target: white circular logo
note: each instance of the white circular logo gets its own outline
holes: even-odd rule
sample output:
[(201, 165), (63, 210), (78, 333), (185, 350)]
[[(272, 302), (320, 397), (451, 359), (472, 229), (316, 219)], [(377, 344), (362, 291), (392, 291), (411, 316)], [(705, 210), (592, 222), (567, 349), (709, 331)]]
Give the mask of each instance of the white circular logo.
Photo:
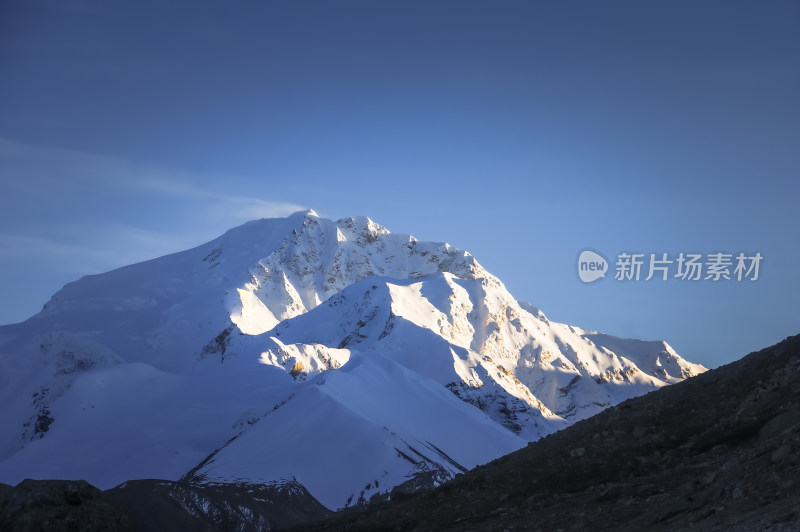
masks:
[(606, 276), (608, 268), (608, 264), (604, 257), (593, 251), (585, 250), (580, 253), (578, 260), (578, 274), (580, 279), (585, 283), (590, 283)]

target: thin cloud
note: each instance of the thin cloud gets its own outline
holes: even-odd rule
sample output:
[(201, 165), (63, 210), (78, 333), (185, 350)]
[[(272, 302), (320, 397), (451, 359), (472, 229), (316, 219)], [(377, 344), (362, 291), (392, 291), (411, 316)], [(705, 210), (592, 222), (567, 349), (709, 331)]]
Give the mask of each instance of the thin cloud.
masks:
[(227, 193), (248, 180), (241, 176), (200, 175), (179, 169), (142, 164), (98, 154), (28, 144), (0, 137), (0, 181), (3, 185), (3, 193), (0, 197), (0, 254), (6, 262), (49, 264), (48, 268), (71, 273), (94, 273), (190, 248), (212, 239), (234, 226), (255, 218), (285, 216), (304, 208), (298, 204)]
[(93, 273), (105, 270), (117, 265), (120, 259), (119, 250), (105, 249), (41, 236), (0, 234), (0, 253), (4, 258), (6, 265), (13, 261), (46, 261), (56, 272), (80, 274)]
[[(280, 202), (268, 201), (255, 197), (240, 196), (221, 194), (215, 190), (180, 179), (165, 179), (155, 171), (148, 178), (141, 181), (140, 185), (165, 195), (170, 195), (174, 197), (193, 197), (203, 199), (212, 200), (219, 204), (217, 210), (227, 213), (233, 217), (245, 221), (255, 218), (283, 217), (306, 208), (300, 205), (288, 202)], [(226, 182), (223, 178), (216, 178)]]
[(0, 254), (6, 262), (15, 261), (25, 262), (32, 261), (49, 264), (52, 269), (67, 273), (97, 273), (125, 265), (143, 261), (191, 247), (191, 237), (165, 234), (134, 227), (113, 224), (91, 227), (81, 224), (68, 224), (56, 228), (40, 230), (38, 234), (18, 234), (0, 233)]
[(257, 217), (282, 217), (305, 208), (301, 205), (282, 201), (269, 201), (253, 196), (231, 195), (217, 185), (251, 181), (244, 176), (227, 175), (198, 174), (179, 169), (142, 164), (99, 154), (28, 144), (0, 137), (0, 176), (3, 182), (17, 188), (47, 187), (40, 189), (60, 191), (68, 194), (87, 187), (97, 187), (101, 189), (152, 194), (185, 202), (190, 199), (203, 200), (219, 214), (232, 221), (244, 221)]

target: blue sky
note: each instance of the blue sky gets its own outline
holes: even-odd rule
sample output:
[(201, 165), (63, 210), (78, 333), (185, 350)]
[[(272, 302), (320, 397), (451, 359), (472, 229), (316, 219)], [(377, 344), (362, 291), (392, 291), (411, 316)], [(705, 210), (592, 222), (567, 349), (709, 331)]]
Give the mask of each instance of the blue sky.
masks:
[[(365, 214), (394, 231), (453, 244), (471, 252), (519, 298), (533, 302), (552, 319), (623, 336), (668, 340), (685, 358), (714, 367), (800, 331), (798, 215), (800, 151), (800, 5), (796, 2), (467, 2), (208, 2), (53, 2), (9, 0), (0, 9), (0, 324), (23, 320), (35, 313), (64, 282), (197, 245), (248, 219), (284, 215), (308, 206), (329, 218)], [(576, 257), (583, 248), (596, 249), (613, 262), (619, 252), (761, 253), (764, 257), (757, 282), (615, 281), (610, 277), (592, 284), (581, 284), (576, 274)]]

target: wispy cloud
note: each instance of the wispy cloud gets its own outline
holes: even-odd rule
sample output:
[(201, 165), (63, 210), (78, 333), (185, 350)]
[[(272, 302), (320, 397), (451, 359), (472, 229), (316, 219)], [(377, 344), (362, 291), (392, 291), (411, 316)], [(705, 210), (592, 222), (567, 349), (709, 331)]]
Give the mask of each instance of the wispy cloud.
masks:
[(299, 204), (230, 192), (245, 189), (252, 179), (245, 176), (200, 174), (181, 169), (144, 164), (104, 155), (28, 144), (0, 137), (0, 180), (3, 184), (3, 192), (0, 196), (0, 253), (6, 261), (41, 263), (50, 259), (47, 267), (64, 272), (93, 273), (192, 247), (217, 236), (230, 228), (253, 218), (286, 216), (305, 207)]
[[(304, 209), (301, 205), (288, 202), (267, 201), (255, 196), (246, 196), (230, 195), (208, 187), (195, 184), (184, 176), (172, 174), (168, 178), (158, 170), (152, 168), (148, 175), (137, 184), (162, 194), (177, 197), (191, 197), (215, 201), (218, 209), (244, 221), (255, 218), (270, 217), (282, 217)], [(230, 178), (217, 177), (221, 182), (230, 182)]]
[(27, 235), (0, 234), (0, 250), (6, 260), (23, 259), (38, 259), (46, 257), (54, 261), (61, 261), (79, 256), (83, 259), (98, 260), (105, 261), (110, 259), (109, 252), (92, 249), (86, 246), (71, 245), (51, 238)]
[(305, 208), (305, 206), (286, 201), (267, 200), (258, 196), (230, 194), (227, 189), (238, 184), (250, 182), (252, 177), (229, 174), (222, 175), (194, 173), (183, 169), (163, 167), (138, 163), (104, 155), (58, 148), (38, 146), (0, 138), (0, 177), (4, 183), (11, 184), (15, 189), (65, 192), (69, 195), (88, 191), (94, 194), (116, 191), (149, 194), (180, 201), (195, 200), (205, 200), (204, 208), (210, 208), (227, 222), (234, 221), (246, 221), (255, 217), (281, 217)]
[(184, 249), (200, 242), (191, 242), (191, 235), (160, 233), (139, 228), (113, 224), (90, 227), (84, 224), (73, 224), (50, 229), (40, 229), (28, 234), (0, 233), (0, 254), (6, 264), (12, 261), (35, 264), (46, 264), (49, 269), (63, 273), (80, 274), (98, 273), (124, 265), (139, 262)]

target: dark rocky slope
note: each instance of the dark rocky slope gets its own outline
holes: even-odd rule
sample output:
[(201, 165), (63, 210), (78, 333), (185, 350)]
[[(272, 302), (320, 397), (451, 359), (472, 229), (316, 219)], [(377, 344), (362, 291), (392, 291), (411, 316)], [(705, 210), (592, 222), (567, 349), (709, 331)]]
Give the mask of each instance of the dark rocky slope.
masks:
[(84, 481), (44, 480), (28, 480), (21, 481), (15, 488), (0, 483), (0, 530), (12, 532), (95, 532), (113, 530), (124, 532), (138, 530), (134, 522), (125, 510), (112, 499), (96, 488)]
[(103, 492), (84, 481), (46, 480), (25, 480), (14, 488), (0, 483), (0, 532), (73, 532), (126, 531), (147, 532), (177, 531), (208, 532), (263, 532), (333, 515), (296, 482), (287, 482), (268, 485), (238, 484), (222, 484), (208, 485), (158, 480), (134, 480)]
[(665, 530), (800, 530), (800, 336), (796, 336), (740, 360), (688, 380), (630, 400), (463, 475), (433, 491), (411, 495), (396, 494), (391, 502), (378, 504), (357, 513), (299, 528), (303, 530)]
[(327, 517), (333, 514), (313, 497), (302, 485), (292, 481), (263, 485), (243, 483), (239, 484), (203, 484), (157, 480), (133, 480), (105, 492), (123, 506), (132, 516), (142, 532), (159, 532), (167, 530), (241, 532), (262, 532)]

